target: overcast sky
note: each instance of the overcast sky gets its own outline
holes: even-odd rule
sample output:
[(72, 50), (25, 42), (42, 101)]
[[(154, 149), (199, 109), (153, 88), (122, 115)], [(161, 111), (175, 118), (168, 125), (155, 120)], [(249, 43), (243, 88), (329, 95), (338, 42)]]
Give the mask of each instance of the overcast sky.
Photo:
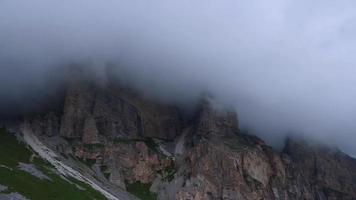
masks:
[(210, 91), (223, 103), (233, 105), (238, 112), (242, 126), (253, 130), (259, 136), (273, 144), (281, 142), (288, 132), (297, 132), (338, 146), (352, 155), (356, 155), (356, 66), (356, 1), (336, 0), (148, 0), (0, 0), (0, 90), (2, 109), (12, 104), (22, 105), (35, 100), (34, 96), (38, 95), (54, 66), (67, 62), (89, 62), (99, 68), (108, 61), (118, 63), (121, 71), (131, 78), (131, 82), (144, 91), (162, 99), (170, 101), (186, 101), (194, 98), (203, 91)]

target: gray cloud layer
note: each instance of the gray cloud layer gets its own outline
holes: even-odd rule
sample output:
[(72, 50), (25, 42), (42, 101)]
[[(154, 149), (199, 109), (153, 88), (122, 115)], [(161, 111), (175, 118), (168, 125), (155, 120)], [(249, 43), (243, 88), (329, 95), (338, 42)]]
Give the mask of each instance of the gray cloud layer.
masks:
[(99, 66), (107, 61), (119, 63), (121, 68), (133, 81), (136, 86), (165, 100), (184, 100), (193, 98), (202, 91), (209, 91), (215, 94), (222, 102), (234, 105), (239, 112), (240, 119), (244, 125), (254, 129), (256, 134), (272, 143), (279, 143), (288, 131), (297, 131), (309, 136), (338, 146), (351, 154), (356, 155), (354, 144), (356, 140), (356, 91), (355, 87), (356, 83), (356, 1), (336, 0), (274, 0), (270, 1), (254, 0), (181, 0), (177, 1), (153, 0), (108, 0), (104, 1), (92, 0), (1, 0), (0, 5), (0, 95), (4, 106), (15, 102), (20, 106), (24, 100), (30, 101), (41, 91), (52, 66), (68, 61), (89, 61)]

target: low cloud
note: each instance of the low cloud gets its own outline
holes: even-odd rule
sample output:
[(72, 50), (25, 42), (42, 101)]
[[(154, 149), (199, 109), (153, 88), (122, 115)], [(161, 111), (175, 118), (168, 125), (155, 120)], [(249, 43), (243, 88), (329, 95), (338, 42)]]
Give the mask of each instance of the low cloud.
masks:
[(34, 0), (30, 1), (16, 0), (2, 0), (0, 4), (0, 88), (2, 112), (14, 105), (25, 105), (24, 110), (40, 96), (48, 93), (47, 81), (58, 67), (67, 62), (85, 62), (100, 69), (106, 62), (117, 63), (119, 74), (138, 88), (165, 101), (191, 101), (204, 91), (212, 92), (222, 103), (232, 105), (237, 109), (242, 126), (253, 130), (255, 134), (273, 144), (281, 143), (288, 132), (297, 132), (337, 146), (351, 154), (356, 155), (356, 149), (353, 144), (356, 139), (356, 88), (355, 68), (356, 60), (356, 3), (352, 1), (318, 0), (314, 1), (300, 0), (245, 1), (241, 0), (186, 0), (174, 1), (154, 0), (150, 1), (136, 0), (109, 0), (105, 1), (91, 0)]

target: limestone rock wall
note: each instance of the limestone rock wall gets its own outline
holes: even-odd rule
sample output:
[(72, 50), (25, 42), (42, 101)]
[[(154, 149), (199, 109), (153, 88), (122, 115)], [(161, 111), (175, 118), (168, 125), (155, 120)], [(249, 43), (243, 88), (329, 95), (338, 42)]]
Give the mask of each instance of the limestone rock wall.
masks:
[(245, 135), (239, 132), (238, 122), (236, 113), (219, 107), (210, 99), (204, 99), (191, 122), (187, 123), (182, 117), (178, 107), (155, 102), (127, 89), (121, 88), (114, 85), (98, 86), (85, 79), (79, 79), (69, 84), (62, 113), (50, 113), (29, 119), (26, 122), (35, 133), (49, 138), (54, 137), (64, 138), (63, 142), (57, 145), (57, 151), (61, 154), (91, 163), (91, 167), (97, 175), (118, 187), (125, 188), (128, 183), (138, 182), (152, 184), (151, 191), (156, 193), (158, 199), (197, 200), (201, 199), (248, 200), (297, 200), (301, 199), (310, 200), (349, 200), (356, 199), (356, 160), (341, 152), (293, 138), (288, 140), (283, 152), (277, 152), (256, 137)]

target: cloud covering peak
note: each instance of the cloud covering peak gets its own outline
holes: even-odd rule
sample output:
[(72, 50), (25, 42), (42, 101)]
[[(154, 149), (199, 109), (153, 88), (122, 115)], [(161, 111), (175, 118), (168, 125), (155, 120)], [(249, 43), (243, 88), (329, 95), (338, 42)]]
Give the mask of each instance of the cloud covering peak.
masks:
[(91, 0), (31, 0), (2, 0), (0, 4), (0, 89), (2, 108), (14, 102), (21, 104), (39, 91), (46, 91), (45, 82), (52, 70), (67, 62), (85, 62), (100, 68), (107, 62), (116, 63), (120, 68), (120, 72), (137, 87), (160, 98), (171, 101), (195, 99), (202, 91), (209, 91), (219, 98), (221, 102), (234, 105), (238, 111), (242, 124), (255, 130), (256, 134), (273, 143), (281, 141), (288, 131), (301, 132), (306, 135), (337, 145), (344, 150), (355, 155), (356, 127), (355, 119), (356, 113), (356, 67), (356, 2), (347, 0), (334, 1), (330, 0), (274, 0), (270, 1), (250, 0), (192, 0), (167, 1), (161, 0), (109, 0), (105, 1)]

